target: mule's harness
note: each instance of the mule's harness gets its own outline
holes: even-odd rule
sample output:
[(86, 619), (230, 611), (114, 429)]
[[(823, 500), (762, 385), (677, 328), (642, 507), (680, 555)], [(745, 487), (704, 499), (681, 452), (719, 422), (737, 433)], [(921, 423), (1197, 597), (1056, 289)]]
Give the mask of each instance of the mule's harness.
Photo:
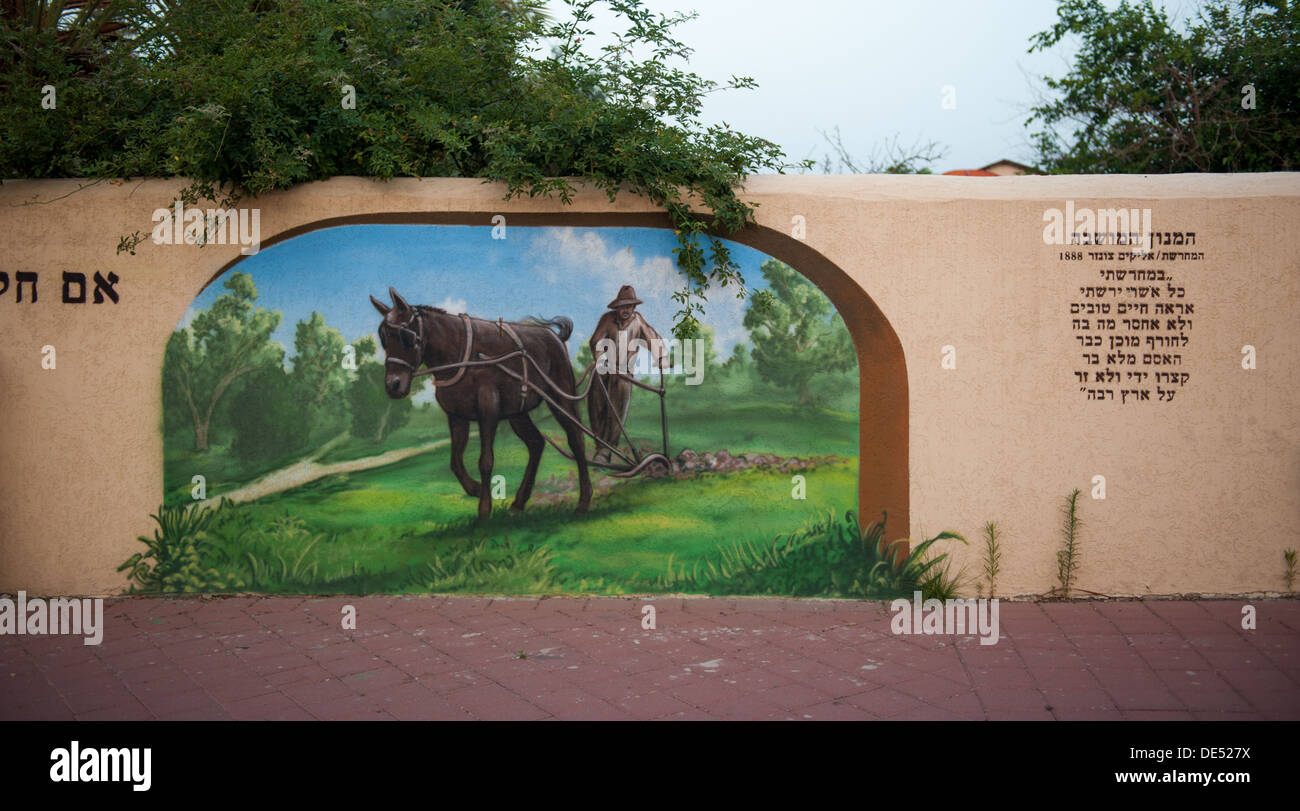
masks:
[[(432, 375), (456, 367), (457, 373), (444, 383), (434, 379), (434, 386), (451, 386), (458, 382), (470, 366), (493, 366), (521, 383), (521, 394), (528, 395), (528, 366), (536, 366), (536, 373), (547, 386), (534, 386), (537, 394), (558, 412), (565, 415), (580, 431), (627, 462), (627, 468), (621, 468), (588, 460), (588, 464), (613, 470), (611, 475), (621, 478), (637, 475), (651, 463), (662, 462), (665, 467), (672, 468), (667, 456), (668, 440), (664, 396), (666, 389), (661, 368), (659, 389), (654, 388), (625, 373), (616, 375), (638, 387), (657, 393), (660, 397), (664, 452), (642, 456), (628, 435), (621, 415), (613, 414), (636, 459), (632, 458), (594, 433), (549, 394), (547, 388), (556, 395), (571, 402), (585, 399), (598, 375), (592, 375), (597, 365), (595, 361), (589, 364), (575, 384), (575, 388), (587, 383), (581, 393), (567, 394), (537, 365), (537, 361), (527, 351), (512, 325), (499, 319), (498, 328), (508, 334), (517, 348), (499, 357), (487, 357), (481, 352), (478, 360), (472, 360), (473, 330), (470, 316), (461, 312), (458, 316), (464, 321), (466, 330), (465, 350), (460, 362), (419, 370), (421, 361), (414, 365), (399, 358), (388, 357), (385, 363), (395, 363), (411, 370), (411, 376)], [(410, 320), (393, 328), (413, 335), (419, 358), (423, 358), (424, 343), (422, 313), (417, 309)], [(504, 362), (517, 356), (521, 358), (521, 373), (504, 367)], [(549, 436), (543, 433), (545, 440), (568, 459), (574, 458)], [(601, 387), (610, 405), (609, 394), (601, 379)]]
[[(463, 313), (459, 315), (465, 325), (465, 349), (460, 362), (421, 371), (418, 367), (422, 362), (424, 351), (423, 324), (420, 311), (416, 310), (410, 319), (405, 324), (394, 326), (400, 332), (405, 332), (414, 336), (417, 355), (421, 360), (414, 365), (402, 359), (390, 356), (386, 358), (386, 363), (394, 363), (410, 369), (412, 377), (426, 374), (435, 375), (434, 386), (450, 386), (458, 382), (464, 375), (472, 352), (473, 334), (470, 317)], [(457, 373), (448, 381), (438, 381), (435, 372), (457, 367)], [(413, 321), (416, 329), (410, 329)]]

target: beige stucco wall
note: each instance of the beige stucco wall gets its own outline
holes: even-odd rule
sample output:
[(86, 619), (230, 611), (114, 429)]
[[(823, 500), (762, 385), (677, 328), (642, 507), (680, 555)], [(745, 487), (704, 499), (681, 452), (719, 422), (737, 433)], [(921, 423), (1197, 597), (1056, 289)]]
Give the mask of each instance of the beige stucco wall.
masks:
[[(912, 538), (954, 528), (973, 540), (959, 560), (977, 568), (979, 526), (993, 519), (1004, 529), (1003, 595), (1042, 592), (1053, 586), (1061, 500), (1073, 487), (1083, 489), (1081, 588), (1108, 594), (1229, 593), (1281, 589), (1282, 549), (1300, 546), (1300, 246), (1292, 233), (1300, 219), (1300, 174), (1139, 177), (760, 177), (746, 187), (761, 226), (789, 235), (796, 215), (807, 223), (803, 241), (858, 282), (893, 325), (905, 351), (910, 407), (910, 509)], [(150, 229), (153, 209), (166, 205), (181, 184), (174, 181), (107, 183), (7, 181), (0, 188), (0, 268), (11, 280), (0, 306), (0, 591), (75, 594), (116, 593), (124, 583), (114, 568), (135, 551), (161, 498), (160, 369), (165, 340), (203, 284), (238, 256), (238, 246), (157, 246), (144, 241), (133, 256), (113, 252), (121, 235)], [(1196, 309), (1183, 367), (1192, 377), (1172, 402), (1088, 402), (1072, 372), (1084, 369), (1068, 313), (1081, 285), (1105, 285), (1095, 271), (1119, 264), (1058, 261), (1061, 246), (1043, 244), (1043, 210), (1069, 201), (1081, 208), (1150, 207), (1155, 231), (1194, 231), (1204, 261), (1131, 265), (1170, 268)], [(343, 178), (257, 199), (264, 242), (285, 231), (337, 217), (482, 212), (485, 226), (491, 215), (653, 213), (646, 201), (628, 196), (611, 205), (602, 192), (581, 193), (570, 207), (543, 200), (502, 201), (502, 189), (470, 180), (401, 180), (388, 183)], [(63, 270), (119, 275), (120, 304), (60, 303)], [(39, 273), (39, 302), (16, 302), (16, 271)], [(1258, 369), (1243, 370), (1241, 349), (1256, 347)], [(1095, 475), (1106, 476), (1106, 499), (1089, 498)], [(44, 345), (57, 348), (57, 369), (42, 370)], [(955, 349), (956, 369), (941, 368), (944, 346)]]

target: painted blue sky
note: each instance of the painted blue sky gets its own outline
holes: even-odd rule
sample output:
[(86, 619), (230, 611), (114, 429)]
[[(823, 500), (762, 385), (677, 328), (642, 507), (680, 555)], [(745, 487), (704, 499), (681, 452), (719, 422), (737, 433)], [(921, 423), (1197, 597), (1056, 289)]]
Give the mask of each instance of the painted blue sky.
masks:
[[(492, 226), (402, 225), (349, 225), (313, 231), (267, 248), (237, 264), (233, 269), (251, 275), (258, 290), (258, 307), (282, 312), (282, 323), (273, 336), (292, 358), (295, 325), (316, 310), (349, 341), (376, 331), (380, 318), (367, 297), (372, 294), (385, 302), (390, 284), (412, 304), (426, 304), (485, 318), (515, 320), (528, 315), (572, 317), (576, 327), (568, 348), (575, 355), (622, 284), (632, 284), (643, 303), (638, 310), (667, 339), (678, 307), (670, 298), (682, 281), (674, 263), (675, 237), (666, 229), (630, 228), (507, 227), (505, 239), (491, 239)], [(748, 340), (742, 322), (745, 305), (729, 288), (709, 294), (706, 323), (715, 330), (719, 355), (727, 359), (736, 343)], [(759, 267), (768, 256), (741, 244), (727, 242), (750, 288), (766, 287)], [(196, 310), (207, 308), (225, 289), (220, 278), (195, 298), (180, 326), (187, 324)]]

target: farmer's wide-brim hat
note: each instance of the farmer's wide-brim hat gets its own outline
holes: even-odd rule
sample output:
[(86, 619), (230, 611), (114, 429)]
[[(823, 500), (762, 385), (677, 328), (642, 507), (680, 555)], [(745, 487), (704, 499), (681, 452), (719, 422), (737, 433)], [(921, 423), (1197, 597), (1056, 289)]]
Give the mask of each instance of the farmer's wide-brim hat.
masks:
[(609, 303), (608, 308), (612, 309), (623, 306), (634, 306), (643, 303), (636, 295), (633, 287), (629, 285), (625, 285), (620, 288), (617, 298)]

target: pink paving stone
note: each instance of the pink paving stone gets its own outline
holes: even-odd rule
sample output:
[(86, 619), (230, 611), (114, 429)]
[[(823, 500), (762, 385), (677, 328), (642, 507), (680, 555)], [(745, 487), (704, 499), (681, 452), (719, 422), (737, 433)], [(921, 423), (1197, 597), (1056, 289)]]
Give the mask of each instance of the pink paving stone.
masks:
[(204, 689), (215, 699), (223, 703), (237, 701), (278, 692), (277, 686), (264, 679), (253, 676), (244, 676), (236, 678), (231, 678), (212, 683), (203, 682)]
[(792, 716), (789, 710), (767, 699), (760, 694), (725, 699), (710, 704), (706, 710), (710, 715), (725, 720), (780, 720)]
[(879, 686), (883, 686), (883, 682), (873, 681), (868, 673), (845, 673), (834, 671), (828, 669), (822, 673), (801, 678), (798, 682), (815, 688), (829, 696), (835, 701)]
[(801, 717), (805, 720), (828, 721), (862, 721), (877, 720), (878, 716), (873, 715), (865, 710), (842, 701), (831, 701), (812, 707), (806, 708), (801, 711)]
[(1083, 668), (1087, 661), (1083, 655), (1070, 648), (1068, 644), (1063, 644), (1055, 647), (1025, 648), (1018, 651), (1027, 668), (1033, 670), (1071, 668)]
[(863, 710), (878, 718), (905, 718), (910, 710), (931, 706), (915, 698), (890, 687), (882, 687), (843, 699), (844, 702)]
[(1064, 690), (1081, 690), (1098, 689), (1102, 686), (1096, 676), (1090, 670), (1083, 668), (1063, 668), (1061, 669), (1037, 669), (1032, 672), (1034, 683), (1040, 688), (1058, 688)]
[(369, 671), (384, 665), (384, 661), (379, 657), (364, 651), (357, 651), (350, 655), (322, 662), (318, 662), (319, 666), (336, 677), (343, 678), (359, 673)]
[(1110, 686), (1106, 688), (1119, 709), (1126, 711), (1135, 710), (1187, 710), (1186, 703), (1175, 695), (1172, 690), (1164, 687), (1153, 687), (1142, 685), (1122, 686)]
[(465, 669), (458, 669), (419, 677), (417, 681), (431, 690), (441, 695), (448, 695), (453, 692), (470, 687), (483, 685), (492, 683), (490, 679), (471, 670)]
[(3, 708), (4, 712), (3, 717), (7, 720), (19, 721), (36, 720), (73, 720), (74, 716), (73, 712), (63, 701), (56, 697), (46, 697), (27, 703), (6, 703)]
[(210, 702), (206, 705), (192, 708), (186, 708), (158, 715), (156, 720), (163, 721), (223, 721), (234, 720), (222, 708), (214, 703)]
[(1251, 721), (1260, 720), (1260, 715), (1252, 712), (1248, 713), (1230, 712), (1215, 710), (1194, 710), (1192, 713), (1194, 719), (1200, 721)]
[(806, 684), (793, 683), (779, 686), (760, 691), (754, 695), (764, 700), (768, 701), (786, 710), (796, 710), (824, 703), (835, 698), (827, 692)]
[(233, 720), (311, 720), (313, 716), (284, 694), (274, 693), (230, 702), (222, 702), (221, 706)]
[(1130, 643), (1127, 638), (1123, 636), (1113, 629), (1103, 632), (1073, 634), (1069, 635), (1069, 641), (1081, 654), (1093, 650), (1120, 649), (1127, 649)]
[(391, 688), (372, 698), (370, 702), (372, 706), (382, 709), (397, 720), (448, 720), (463, 721), (474, 720), (471, 715), (451, 701), (436, 694), (421, 685), (412, 683)]
[(526, 701), (505, 688), (495, 684), (486, 684), (481, 686), (465, 688), (449, 695), (448, 699), (478, 718), (484, 720), (538, 720), (549, 715), (546, 711)]
[[(142, 705), (137, 702), (136, 704), (120, 704), (107, 708), (76, 715), (76, 721), (141, 721), (156, 720), (155, 716)], [(58, 720), (58, 716), (51, 716), (45, 720)]]
[[(471, 717), (453, 698), (500, 690), (498, 703), (479, 707), (485, 715), (557, 718), (528, 701), (573, 688), (592, 697), (573, 712), (591, 718), (736, 716), (746, 697), (763, 700), (752, 717), (838, 717), (873, 718), (983, 718), (983, 691), (1041, 686), (1052, 712), (1006, 705), (1005, 695), (990, 694), (987, 717), (1197, 717), (1300, 719), (1300, 602), (1258, 600), (1259, 631), (1239, 630), (1241, 600), (1003, 604), (1003, 637), (996, 646), (982, 646), (971, 636), (892, 636), (885, 603), (746, 599), (598, 598), (523, 600), (385, 597), (315, 599), (264, 597), (224, 599), (133, 599), (108, 601), (105, 646), (94, 648), (61, 638), (0, 636), (0, 718), (150, 718)], [(366, 630), (345, 633), (337, 628), (339, 606), (347, 602), (370, 620)], [(650, 601), (660, 610), (657, 631), (639, 629), (639, 607)], [(1098, 708), (1111, 695), (1121, 711)], [(874, 709), (853, 706), (873, 695)]]
[(263, 674), (257, 679), (269, 685), (280, 688), (292, 684), (304, 682), (320, 682), (332, 676), (330, 672), (313, 663), (300, 667)]
[(732, 687), (714, 675), (713, 677), (683, 682), (679, 685), (668, 688), (673, 696), (693, 706), (700, 707), (713, 705), (736, 698), (738, 694)]
[(550, 714), (559, 715), (585, 706), (602, 705), (609, 705), (600, 698), (580, 688), (567, 687), (559, 690), (544, 694), (538, 697), (529, 699), (528, 703), (535, 705)]
[(733, 687), (738, 693), (748, 693), (755, 692), (793, 685), (799, 683), (787, 677), (778, 675), (762, 668), (741, 667), (724, 661), (724, 669), (720, 669), (723, 680)]
[(1256, 668), (1232, 669), (1220, 668), (1215, 671), (1217, 675), (1233, 687), (1244, 693), (1267, 691), (1294, 691), (1300, 696), (1300, 686), (1279, 670)]
[(342, 681), (356, 691), (362, 694), (369, 694), (391, 686), (408, 683), (414, 681), (409, 675), (390, 667), (383, 666), (367, 671), (353, 674), (343, 678)]
[(1056, 713), (1064, 710), (1079, 711), (1097, 711), (1118, 712), (1118, 708), (1107, 692), (1099, 688), (1070, 688), (1049, 686), (1042, 688), (1045, 706), (1050, 706)]
[(969, 668), (969, 672), (972, 683), (977, 686), (1020, 687), (1033, 687), (1042, 682), (1030, 674), (1028, 670), (1023, 667), (983, 667), (981, 668)]
[(1015, 687), (979, 687), (976, 691), (982, 704), (987, 710), (1041, 710), (1049, 703), (1044, 697), (1041, 690), (1037, 688)]
[(962, 719), (967, 720), (985, 720), (985, 710), (976, 695), (972, 693), (969, 693), (927, 703), (952, 713)]
[(217, 705), (210, 696), (201, 689), (193, 689), (183, 692), (154, 696), (138, 696), (141, 702), (155, 715), (161, 718), (165, 715), (184, 710), (190, 710), (203, 707), (213, 707)]
[(969, 684), (959, 684), (951, 680), (930, 675), (926, 675), (915, 679), (906, 680), (893, 685), (894, 689), (931, 703), (969, 692)]
[(1034, 710), (1030, 708), (1016, 709), (1008, 709), (992, 708), (987, 711), (987, 719), (993, 721), (1047, 721), (1056, 720), (1050, 711), (1043, 709)]
[(1112, 622), (1121, 633), (1167, 632), (1172, 628), (1169, 622), (1152, 612), (1144, 602), (1099, 603), (1097, 611)]
[(1182, 710), (1168, 711), (1140, 710), (1133, 710), (1131, 711), (1124, 711), (1123, 715), (1126, 720), (1142, 720), (1167, 721), (1194, 720), (1193, 714)]
[(636, 694), (620, 700), (612, 702), (633, 717), (642, 720), (651, 720), (676, 713), (689, 712), (694, 708), (667, 693), (652, 691), (645, 694)]
[(348, 700), (356, 696), (356, 692), (348, 686), (335, 678), (318, 682), (303, 682), (289, 685), (282, 689), (282, 694), (306, 708), (310, 705), (318, 705), (337, 700)]
[(1216, 674), (1206, 670), (1159, 670), (1158, 674), (1174, 695), (1181, 699), (1187, 708), (1193, 710), (1209, 710), (1218, 709), (1234, 712), (1247, 712), (1253, 709), (1249, 701)]
[(119, 684), (108, 682), (92, 689), (63, 693), (62, 700), (73, 714), (82, 714), (138, 701), (131, 692)]

